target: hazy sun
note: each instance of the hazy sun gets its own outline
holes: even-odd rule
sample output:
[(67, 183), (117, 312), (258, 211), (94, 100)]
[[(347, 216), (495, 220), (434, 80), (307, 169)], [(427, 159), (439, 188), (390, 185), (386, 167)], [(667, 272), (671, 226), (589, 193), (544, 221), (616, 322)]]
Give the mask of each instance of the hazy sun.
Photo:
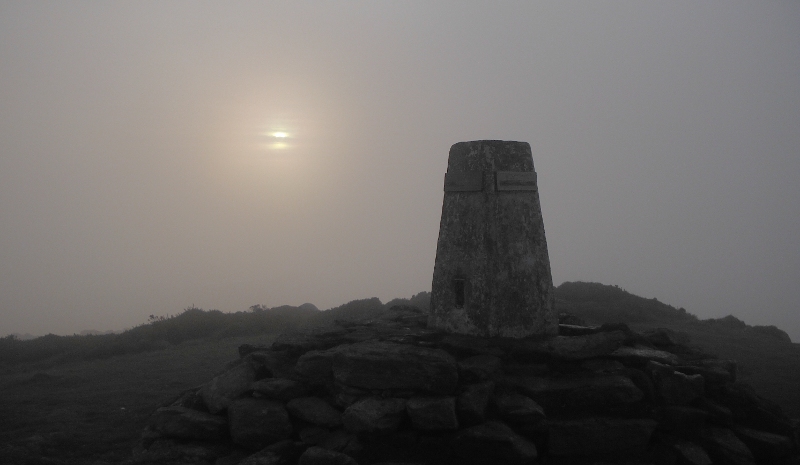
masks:
[(286, 138), (288, 137), (288, 133), (278, 131), (280, 132), (273, 132), (271, 135), (276, 138)]

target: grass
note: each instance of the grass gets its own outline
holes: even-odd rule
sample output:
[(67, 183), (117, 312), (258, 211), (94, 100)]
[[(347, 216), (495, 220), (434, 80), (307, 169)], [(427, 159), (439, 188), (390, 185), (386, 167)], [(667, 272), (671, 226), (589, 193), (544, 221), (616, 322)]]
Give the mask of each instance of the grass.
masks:
[(84, 464), (117, 463), (129, 456), (152, 412), (185, 390), (208, 381), (230, 361), (236, 358), (238, 346), (245, 343), (266, 344), (272, 341), (272, 335), (186, 342), (160, 350), (91, 361), (80, 361), (46, 367), (42, 364), (16, 367), (0, 376), (0, 455), (5, 463), (34, 464)]

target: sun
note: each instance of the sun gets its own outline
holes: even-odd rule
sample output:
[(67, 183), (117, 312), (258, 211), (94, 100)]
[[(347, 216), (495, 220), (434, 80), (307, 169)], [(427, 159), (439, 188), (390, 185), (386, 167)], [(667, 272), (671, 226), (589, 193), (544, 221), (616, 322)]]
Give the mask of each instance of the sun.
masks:
[(282, 131), (272, 132), (271, 135), (272, 137), (284, 139), (282, 138), (288, 138), (289, 136), (289, 134), (285, 132)]

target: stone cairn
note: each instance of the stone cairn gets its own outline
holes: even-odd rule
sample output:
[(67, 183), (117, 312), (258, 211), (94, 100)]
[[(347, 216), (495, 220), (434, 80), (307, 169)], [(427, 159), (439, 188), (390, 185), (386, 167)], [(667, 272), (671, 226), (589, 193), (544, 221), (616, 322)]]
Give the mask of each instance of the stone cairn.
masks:
[(270, 347), (241, 346), (240, 359), (205, 385), (188, 391), (154, 413), (142, 440), (142, 449), (130, 463), (213, 463), (217, 465), (342, 465), (388, 463), (449, 464), (606, 463), (709, 464), (798, 463), (796, 426), (774, 405), (736, 381), (736, 363), (713, 358), (679, 344), (675, 333), (662, 329), (640, 336), (623, 325), (591, 327), (560, 321), (553, 306), (552, 281), (530, 145), (524, 142), (476, 141), (457, 143), (450, 149), (430, 312), (399, 306), (365, 321), (339, 321), (335, 326), (282, 334)]
[(736, 381), (736, 362), (712, 357), (686, 345), (680, 334), (663, 329), (637, 334), (622, 324), (588, 327), (562, 317), (558, 335), (521, 338), (489, 338), (451, 333), (427, 327), (428, 314), (414, 307), (395, 307), (366, 321), (338, 321), (335, 325), (282, 334), (269, 346), (241, 345), (239, 358), (208, 383), (184, 393), (154, 413), (142, 439), (142, 446), (129, 463), (166, 463), (339, 465), (389, 463), (438, 464), (615, 463), (638, 464), (797, 464), (797, 427), (776, 405), (758, 396), (750, 386)]

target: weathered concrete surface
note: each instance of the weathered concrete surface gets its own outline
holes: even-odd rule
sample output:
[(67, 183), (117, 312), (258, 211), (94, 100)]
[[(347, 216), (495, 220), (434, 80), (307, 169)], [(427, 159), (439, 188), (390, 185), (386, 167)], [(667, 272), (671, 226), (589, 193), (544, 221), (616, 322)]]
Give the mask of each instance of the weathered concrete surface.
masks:
[(556, 334), (558, 329), (548, 252), (530, 146), (523, 142), (491, 141), (458, 142), (450, 149), (432, 290), (429, 326), (456, 333), (484, 336), (520, 337), (543, 334)]

